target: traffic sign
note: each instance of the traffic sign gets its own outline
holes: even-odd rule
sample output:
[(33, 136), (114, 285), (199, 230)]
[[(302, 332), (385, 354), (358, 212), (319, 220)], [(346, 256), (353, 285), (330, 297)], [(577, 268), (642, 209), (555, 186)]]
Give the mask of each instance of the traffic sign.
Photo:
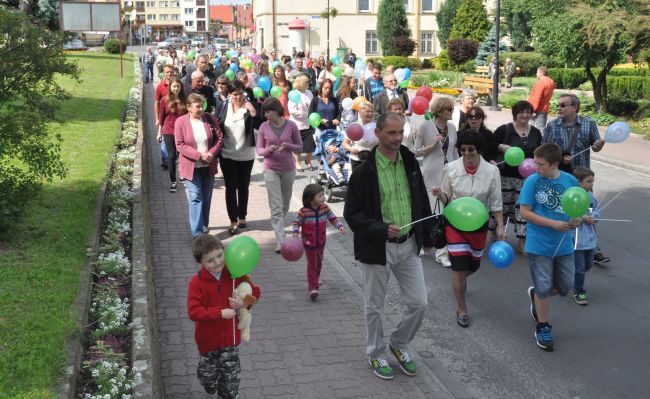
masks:
[(309, 17), (309, 19), (316, 20), (322, 19), (321, 18), (321, 16), (319, 15), (313, 15)]

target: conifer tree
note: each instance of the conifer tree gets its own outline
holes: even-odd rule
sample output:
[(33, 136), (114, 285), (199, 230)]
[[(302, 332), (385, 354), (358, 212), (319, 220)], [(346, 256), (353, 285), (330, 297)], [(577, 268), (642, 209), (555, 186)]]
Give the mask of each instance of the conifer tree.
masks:
[(468, 39), (482, 42), (485, 38), (490, 27), (487, 14), (481, 0), (461, 0), (455, 16), (452, 22), (452, 27), (449, 38), (452, 39)]
[(378, 11), (377, 24), (377, 35), (382, 51), (383, 56), (399, 55), (395, 48), (395, 38), (402, 36), (410, 37), (411, 33), (405, 11), (403, 0), (381, 0)]

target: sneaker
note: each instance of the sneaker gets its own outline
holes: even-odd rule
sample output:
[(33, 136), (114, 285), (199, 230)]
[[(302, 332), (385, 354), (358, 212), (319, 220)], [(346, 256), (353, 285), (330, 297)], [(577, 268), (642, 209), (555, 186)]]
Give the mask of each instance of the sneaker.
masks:
[(442, 266), (446, 268), (450, 268), (451, 267), (451, 263), (448, 256), (443, 256), (441, 257), (440, 258), (440, 262)]
[(537, 346), (546, 351), (554, 351), (554, 345), (551, 334), (552, 326), (549, 324), (542, 326), (538, 324), (535, 331), (534, 338), (535, 336)]
[(596, 252), (594, 255), (594, 263), (599, 264), (610, 262), (610, 258), (609, 258), (600, 252)]
[(417, 374), (415, 362), (412, 360), (408, 352), (406, 351), (393, 348), (389, 343), (389, 348), (390, 350), (398, 361), (399, 365), (401, 369), (406, 375), (410, 376), (414, 376)]
[(386, 359), (381, 358), (379, 359), (369, 359), (369, 363), (373, 370), (374, 374), (378, 377), (382, 379), (389, 380), (394, 378), (394, 374), (392, 369), (389, 365)]
[(208, 226), (203, 226), (202, 231), (205, 234), (209, 233), (209, 229)]
[(279, 254), (281, 251), (281, 244), (279, 241), (276, 245), (275, 250), (275, 252)]
[(535, 306), (534, 297), (534, 287), (530, 286), (527, 291), (531, 302), (530, 309), (530, 314), (534, 321), (538, 322), (538, 319)]
[(177, 184), (176, 182), (172, 182), (169, 189), (169, 192), (173, 193), (177, 192)]
[(314, 290), (310, 291), (310, 297), (312, 301), (314, 301), (318, 298), (319, 294), (318, 290)]
[(578, 304), (584, 306), (588, 305), (588, 303), (587, 296), (585, 292), (581, 292), (577, 293), (574, 293), (573, 296), (574, 301)]

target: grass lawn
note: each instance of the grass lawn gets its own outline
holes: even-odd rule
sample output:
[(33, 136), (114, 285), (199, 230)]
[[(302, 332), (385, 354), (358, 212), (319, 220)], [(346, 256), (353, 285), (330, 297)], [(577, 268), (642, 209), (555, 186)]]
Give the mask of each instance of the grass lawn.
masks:
[(51, 125), (51, 129), (60, 131), (63, 136), (63, 157), (69, 173), (65, 179), (44, 185), (27, 205), (26, 211), (20, 222), (0, 237), (0, 398), (49, 398), (55, 396), (50, 390), (66, 366), (65, 338), (78, 330), (72, 305), (77, 294), (80, 272), (86, 259), (87, 245), (95, 226), (94, 215), (100, 187), (107, 173), (109, 159), (120, 131), (120, 118), (127, 102), (128, 91), (133, 81), (133, 58), (124, 56), (124, 78), (120, 78), (119, 57), (102, 53), (69, 54), (82, 68), (81, 83), (63, 77), (59, 80), (73, 97), (62, 105), (61, 113), (68, 122), (65, 126)]

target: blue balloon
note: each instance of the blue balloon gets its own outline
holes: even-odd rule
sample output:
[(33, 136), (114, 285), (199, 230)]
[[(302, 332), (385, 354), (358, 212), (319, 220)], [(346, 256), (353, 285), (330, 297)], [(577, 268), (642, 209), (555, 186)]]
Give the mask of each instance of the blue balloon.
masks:
[(514, 258), (514, 251), (511, 245), (504, 241), (499, 240), (493, 243), (488, 250), (488, 258), (495, 268), (501, 269), (506, 268), (513, 262)]
[(627, 123), (618, 121), (611, 124), (606, 130), (604, 140), (608, 143), (620, 143), (626, 140), (629, 136), (631, 132), (631, 127)]
[(363, 66), (363, 60), (361, 58), (357, 58), (355, 62), (355, 68), (359, 68)]
[(262, 77), (260, 77), (258, 81), (258, 86), (265, 92), (269, 92), (269, 91), (271, 87), (271, 83), (270, 79), (264, 76)]
[(404, 80), (409, 80), (411, 75), (411, 71), (408, 67), (404, 67), (406, 68), (403, 68), (405, 75)]
[(281, 65), (281, 62), (277, 60), (273, 62), (272, 65), (272, 69), (275, 69), (276, 67)]
[(334, 84), (333, 91), (335, 93), (337, 92), (340, 84), (341, 79), (339, 78), (337, 78)]
[(233, 70), (235, 73), (239, 71), (239, 66), (235, 63), (231, 63), (229, 69)]
[(332, 63), (335, 65), (339, 65), (340, 63), (340, 56), (339, 58), (338, 54), (334, 54), (331, 58)]

